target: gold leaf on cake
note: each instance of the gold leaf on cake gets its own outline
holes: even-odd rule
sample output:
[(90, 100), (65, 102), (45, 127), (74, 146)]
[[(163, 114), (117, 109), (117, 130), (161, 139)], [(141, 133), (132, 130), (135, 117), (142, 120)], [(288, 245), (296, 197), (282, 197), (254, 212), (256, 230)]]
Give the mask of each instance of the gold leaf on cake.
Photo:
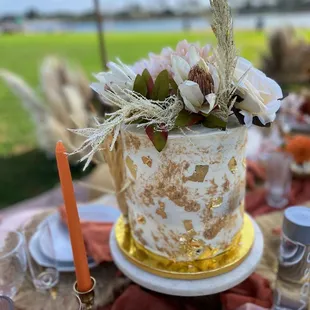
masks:
[(246, 158), (244, 158), (242, 162), (244, 168), (246, 168)]
[(213, 199), (208, 206), (210, 210), (211, 209), (217, 208), (221, 206), (223, 202), (223, 198), (222, 197), (218, 197), (220, 198)]
[(235, 158), (236, 157), (232, 157), (229, 162), (228, 165), (229, 169), (231, 172), (231, 173), (235, 174), (237, 170), (237, 162)]
[(130, 172), (133, 178), (136, 179), (137, 175), (137, 166), (129, 156), (127, 156), (125, 161), (126, 163), (126, 165)]
[(151, 160), (150, 156), (144, 156), (143, 155), (142, 160), (143, 163), (151, 168), (152, 166), (152, 158)]
[(186, 231), (189, 231), (193, 229), (193, 227), (192, 220), (184, 220), (183, 223)]
[(216, 195), (218, 190), (218, 186), (215, 182), (215, 179), (214, 178), (210, 180), (209, 179), (210, 185), (211, 186), (207, 187), (207, 194), (211, 196), (212, 196)]
[(125, 144), (127, 149), (135, 150), (139, 150), (139, 149), (141, 145), (140, 138), (139, 140), (138, 136), (133, 135), (126, 131), (124, 131), (125, 133)]
[(196, 239), (192, 237), (192, 234), (182, 234), (179, 240), (180, 245), (179, 247), (180, 253), (181, 255), (185, 255), (188, 259), (193, 260), (197, 258), (203, 253), (204, 249), (204, 242), (201, 240)]
[(146, 222), (145, 217), (141, 215), (137, 217), (137, 222), (141, 224), (145, 224)]
[(224, 193), (230, 192), (229, 191), (230, 187), (230, 183), (226, 174), (225, 174), (224, 178), (224, 182), (222, 186)]
[(168, 218), (167, 217), (167, 215), (165, 211), (165, 204), (163, 202), (159, 202), (159, 208), (156, 209), (156, 214), (157, 214), (163, 218), (164, 219)]
[(209, 170), (209, 165), (196, 165), (194, 173), (191, 176), (187, 177), (184, 176), (183, 178), (183, 182), (191, 181), (194, 182), (204, 182), (204, 180)]

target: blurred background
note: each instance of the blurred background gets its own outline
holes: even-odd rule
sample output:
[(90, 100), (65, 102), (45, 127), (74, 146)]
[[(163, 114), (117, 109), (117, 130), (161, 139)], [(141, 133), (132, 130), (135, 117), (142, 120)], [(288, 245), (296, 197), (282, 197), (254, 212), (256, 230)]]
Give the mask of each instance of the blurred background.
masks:
[[(58, 182), (57, 170), (53, 154), (55, 141), (62, 139), (71, 151), (82, 142), (65, 129), (91, 126), (90, 116), (95, 115), (103, 116), (106, 111), (88, 86), (93, 79), (92, 74), (104, 70), (108, 61), (120, 57), (123, 62), (130, 64), (152, 52), (158, 53), (165, 46), (173, 47), (182, 39), (203, 44), (215, 42), (210, 26), (210, 13), (208, 0), (54, 0), (47, 1), (37, 0), (0, 0), (0, 209), (40, 194), (53, 188)], [(310, 0), (231, 0), (234, 17), (236, 43), (241, 56), (245, 57), (280, 83), (287, 93), (300, 87), (308, 87), (310, 79)], [(84, 173), (77, 157), (71, 157), (74, 179), (84, 179), (102, 159), (98, 158)]]

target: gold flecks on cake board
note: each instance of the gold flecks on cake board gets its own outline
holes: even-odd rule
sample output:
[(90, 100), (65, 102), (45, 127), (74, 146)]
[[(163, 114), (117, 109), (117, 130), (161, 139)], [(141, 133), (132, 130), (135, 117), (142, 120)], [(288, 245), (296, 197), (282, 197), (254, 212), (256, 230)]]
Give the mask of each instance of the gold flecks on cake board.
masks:
[(146, 165), (151, 168), (152, 166), (152, 160), (150, 156), (142, 156), (142, 162)]
[(237, 162), (235, 158), (236, 157), (232, 157), (229, 162), (228, 165), (229, 169), (233, 175), (234, 174), (235, 174), (237, 170)]
[(197, 165), (196, 164), (195, 169), (194, 173), (191, 176), (187, 177), (183, 176), (183, 181), (184, 183), (188, 181), (197, 182), (204, 182), (204, 180), (209, 170), (209, 165)]
[[(180, 262), (157, 255), (149, 251), (141, 244), (137, 242), (132, 238), (129, 226), (124, 224), (123, 218), (121, 216), (115, 225), (115, 235), (119, 248), (128, 260), (142, 269), (149, 272), (165, 278), (182, 279), (202, 279), (220, 275), (228, 272), (240, 265), (247, 256), (251, 249), (255, 238), (253, 225), (249, 217), (245, 214), (244, 221), (244, 225), (240, 233), (236, 235), (231, 245), (227, 251), (209, 259), (201, 259), (197, 260)], [(192, 242), (192, 249), (196, 248), (199, 243)], [(157, 247), (158, 251), (162, 252), (164, 249)]]

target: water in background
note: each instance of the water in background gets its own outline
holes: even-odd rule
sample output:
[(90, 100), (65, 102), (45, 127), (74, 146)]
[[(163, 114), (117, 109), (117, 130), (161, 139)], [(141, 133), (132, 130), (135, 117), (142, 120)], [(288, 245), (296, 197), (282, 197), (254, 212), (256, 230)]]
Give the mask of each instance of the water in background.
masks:
[[(301, 13), (287, 13), (275, 14), (267, 13), (261, 14), (241, 15), (235, 16), (234, 21), (235, 28), (240, 29), (255, 29), (260, 22), (262, 23), (264, 28), (273, 28), (286, 25), (291, 25), (300, 28), (310, 28), (310, 12), (305, 12)], [(106, 20), (104, 23), (104, 28), (106, 31), (117, 32), (139, 32), (143, 31), (147, 32), (152, 31), (180, 31), (183, 29), (184, 21), (182, 18), (163, 18), (161, 19), (137, 20)], [(39, 32), (54, 32), (58, 31), (79, 32), (96, 32), (96, 26), (95, 22), (68, 22), (53, 20), (55, 21), (39, 21), (27, 22), (25, 26), (28, 31)], [(191, 30), (203, 30), (209, 28), (210, 25), (207, 19), (202, 17), (187, 19), (186, 24), (190, 26)]]

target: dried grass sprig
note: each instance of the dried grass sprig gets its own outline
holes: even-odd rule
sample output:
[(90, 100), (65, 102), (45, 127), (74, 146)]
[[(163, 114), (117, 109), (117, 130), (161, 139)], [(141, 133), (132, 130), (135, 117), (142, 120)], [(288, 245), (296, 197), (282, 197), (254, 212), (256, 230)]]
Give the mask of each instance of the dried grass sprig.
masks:
[(217, 46), (214, 52), (216, 63), (216, 65), (220, 79), (219, 91), (217, 96), (218, 104), (222, 112), (222, 115), (226, 115), (226, 120), (229, 112), (229, 103), (231, 99), (231, 95), (233, 86), (233, 77), (237, 62), (237, 52), (234, 41), (233, 22), (230, 8), (228, 4), (227, 0), (210, 0), (210, 3), (213, 15), (212, 29), (217, 39)]
[(118, 107), (118, 110), (108, 115), (107, 119), (102, 124), (97, 120), (95, 128), (71, 129), (71, 131), (86, 138), (82, 145), (71, 154), (79, 153), (89, 149), (92, 149), (80, 160), (82, 161), (87, 159), (85, 166), (86, 168), (89, 163), (96, 152), (101, 149), (103, 144), (107, 137), (113, 133), (113, 138), (109, 146), (110, 151), (112, 151), (119, 136), (121, 126), (132, 123), (139, 120), (143, 120), (143, 124), (138, 124), (137, 127), (154, 125), (158, 131), (163, 130), (163, 123), (164, 125), (164, 129), (168, 131), (174, 127), (176, 119), (180, 111), (184, 108), (184, 104), (178, 97), (174, 96), (169, 97), (162, 101), (158, 101), (150, 100), (130, 90), (121, 90), (120, 94), (112, 92), (105, 92), (103, 95), (104, 99), (108, 100)]

